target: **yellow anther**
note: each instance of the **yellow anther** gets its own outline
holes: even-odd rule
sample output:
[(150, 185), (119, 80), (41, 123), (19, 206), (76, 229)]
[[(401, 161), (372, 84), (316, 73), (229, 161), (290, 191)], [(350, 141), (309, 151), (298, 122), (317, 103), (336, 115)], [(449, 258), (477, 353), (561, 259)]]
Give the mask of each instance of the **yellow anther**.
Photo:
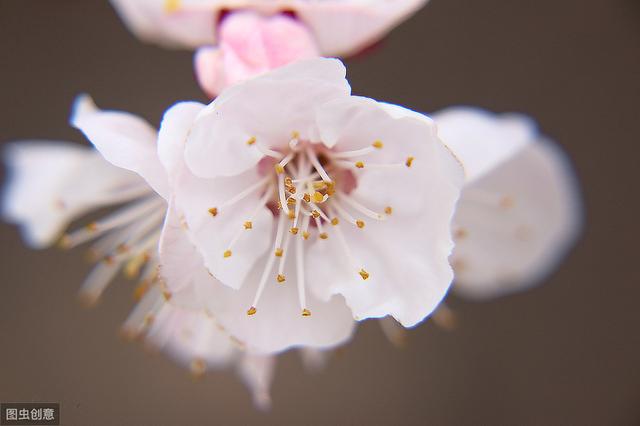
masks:
[(190, 371), (192, 375), (196, 378), (200, 377), (205, 373), (206, 369), (206, 364), (204, 360), (200, 358), (195, 358), (197, 359), (192, 360), (190, 366)]
[(361, 168), (360, 169), (364, 168), (364, 162), (360, 161), (358, 161), (355, 163), (355, 167), (357, 168)]
[(144, 326), (149, 327), (153, 324), (155, 320), (155, 316), (152, 314), (148, 314), (143, 318)]
[(317, 190), (324, 189), (328, 186), (327, 185), (324, 181), (320, 181), (318, 182), (314, 182), (313, 184), (313, 188)]
[(393, 211), (392, 207), (388, 206), (386, 207), (385, 207), (384, 211), (387, 215), (391, 215)]
[(133, 293), (133, 297), (136, 302), (141, 300), (144, 295), (146, 294), (150, 287), (150, 283), (146, 280), (143, 280), (136, 286)]
[(282, 205), (280, 201), (278, 200), (276, 201), (277, 209), (280, 210), (282, 209)]
[(287, 199), (287, 204), (290, 205), (295, 205), (296, 203), (296, 199), (292, 197)]
[(323, 194), (318, 191), (315, 191), (313, 195), (313, 201), (316, 203), (321, 203), (324, 199), (324, 198)]
[(244, 223), (244, 227), (247, 231), (248, 230), (252, 229), (252, 223), (251, 221), (247, 221)]
[(321, 215), (319, 211), (317, 210), (313, 210), (311, 213), (312, 216), (317, 219)]
[(289, 193), (294, 194), (296, 193), (296, 189), (295, 186), (290, 186), (286, 188)]
[(298, 233), (299, 229), (297, 227), (294, 227), (290, 228), (289, 232), (294, 235), (296, 235)]
[(60, 239), (57, 246), (63, 249), (69, 249), (71, 246), (71, 238), (68, 236), (70, 235), (63, 235)]
[(112, 256), (108, 255), (103, 258), (103, 262), (109, 266), (114, 265), (115, 262)]
[(333, 182), (329, 182), (327, 186), (326, 194), (330, 196), (332, 196), (335, 192), (335, 183)]
[(464, 228), (458, 228), (454, 233), (454, 238), (459, 239), (463, 239), (467, 237), (468, 233), (466, 229)]
[(287, 186), (292, 186), (293, 184), (292, 182), (292, 178), (288, 176), (284, 178), (284, 184)]
[(279, 282), (277, 283), (282, 283), (286, 280), (284, 275), (282, 274), (278, 274), (276, 278), (276, 280)]
[(293, 210), (289, 210), (289, 211), (288, 215), (289, 219), (294, 220), (295, 218), (295, 212)]
[(414, 160), (414, 157), (411, 157), (411, 156), (407, 158), (406, 163), (405, 163), (407, 167), (411, 167)]
[(311, 311), (305, 308), (305, 309), (302, 310), (302, 315), (303, 317), (307, 317), (311, 316)]
[(359, 273), (363, 280), (367, 280), (369, 277), (370, 276), (368, 272), (363, 269), (362, 268), (359, 272)]
[(327, 238), (328, 240), (328, 234), (323, 232), (319, 234), (320, 239), (326, 240)]
[(331, 219), (331, 224), (334, 225), (334, 226), (339, 224), (339, 220), (336, 216), (336, 218)]
[(500, 207), (504, 209), (509, 209), (513, 207), (515, 203), (513, 198), (510, 196), (505, 196), (501, 198), (500, 203)]
[(305, 240), (307, 240), (308, 239), (310, 235), (309, 232), (305, 231), (304, 231), (302, 235)]
[(246, 141), (247, 146), (248, 145), (252, 145), (256, 143), (256, 137), (252, 137), (250, 138)]
[(232, 255), (232, 251), (230, 250), (226, 250), (223, 255), (225, 259), (226, 258), (231, 257)]
[(96, 223), (94, 222), (87, 224), (85, 227), (87, 231), (94, 232), (96, 231), (98, 227)]
[(251, 316), (255, 314), (257, 311), (257, 309), (255, 307), (251, 306), (247, 311), (247, 315)]
[(164, 291), (162, 292), (164, 300), (167, 302), (171, 299), (172, 295), (171, 293), (167, 291)]
[(180, 1), (181, 0), (165, 0), (164, 5), (164, 9), (166, 13), (173, 13), (179, 10), (180, 6), (181, 6)]
[(218, 212), (218, 209), (215, 207), (211, 207), (213, 208), (209, 208), (208, 211), (213, 217), (217, 216)]
[(283, 249), (281, 248), (276, 248), (274, 253), (276, 257), (282, 257), (283, 253)]
[(308, 203), (311, 201), (311, 198), (310, 194), (306, 193), (303, 196), (303, 200)]
[(278, 163), (274, 165), (274, 167), (277, 174), (281, 174), (284, 173), (284, 167)]
[(297, 131), (293, 131), (292, 134), (292, 139), (298, 139), (299, 137), (299, 132)]
[(372, 143), (372, 145), (373, 147), (379, 149), (383, 148), (383, 143), (379, 140), (377, 140)]
[(365, 224), (366, 223), (362, 220), (356, 220), (356, 222), (355, 222), (358, 228), (364, 228)]

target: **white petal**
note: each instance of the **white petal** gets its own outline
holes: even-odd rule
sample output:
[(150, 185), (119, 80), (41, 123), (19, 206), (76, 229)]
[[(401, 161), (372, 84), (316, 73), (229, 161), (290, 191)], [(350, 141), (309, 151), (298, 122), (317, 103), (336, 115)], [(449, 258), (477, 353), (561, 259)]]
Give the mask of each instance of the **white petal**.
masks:
[[(230, 335), (244, 343), (248, 351), (265, 354), (276, 353), (295, 346), (306, 346), (320, 348), (334, 347), (350, 338), (354, 324), (349, 311), (342, 300), (335, 299), (328, 303), (322, 302), (310, 295), (307, 300), (312, 313), (311, 317), (302, 317), (295, 286), (291, 284), (277, 285), (274, 277), (266, 288), (255, 315), (249, 317), (246, 312), (253, 302), (257, 284), (263, 268), (263, 258), (253, 270), (240, 290), (234, 290), (223, 285), (207, 273), (205, 267), (193, 268), (183, 262), (162, 263), (161, 273), (166, 276), (189, 275), (196, 290), (198, 298), (224, 327)], [(164, 238), (187, 238), (185, 232), (174, 228), (167, 228)], [(194, 246), (190, 255), (180, 252), (188, 258), (201, 258)], [(177, 245), (167, 244), (163, 250), (164, 256)], [(285, 270), (285, 274), (294, 277), (293, 271)], [(175, 236), (168, 236), (169, 232), (176, 232)]]
[(273, 15), (285, 10), (291, 10), (305, 24), (310, 28), (324, 56), (342, 56), (356, 53), (381, 38), (388, 32), (423, 6), (428, 0), (387, 0), (353, 1), (330, 0), (318, 1), (296, 0), (267, 1), (247, 0), (186, 0), (174, 1), (152, 0), (110, 0), (127, 26), (141, 39), (171, 47), (195, 48), (214, 43), (218, 32), (216, 26), (221, 10), (254, 10), (265, 15)]
[[(451, 282), (452, 273), (448, 260), (453, 244), (450, 235), (450, 223), (463, 179), (462, 168), (435, 135), (434, 127), (429, 118), (390, 114), (386, 107), (362, 98), (355, 98), (347, 101), (336, 101), (323, 108), (318, 115), (323, 141), (331, 141), (337, 151), (359, 149), (377, 140), (382, 141), (385, 146), (366, 158), (380, 164), (399, 163), (402, 167), (389, 169), (368, 168), (365, 161), (364, 169), (357, 172), (357, 188), (349, 195), (374, 211), (382, 213), (387, 205), (393, 207), (393, 214), (383, 221), (369, 220), (363, 230), (347, 224), (339, 224), (356, 265), (352, 264), (336, 235), (327, 239), (314, 242), (307, 259), (311, 288), (318, 297), (325, 299), (335, 294), (342, 294), (357, 319), (381, 317), (391, 314), (406, 327), (415, 325), (430, 314), (444, 296)], [(358, 272), (361, 267), (371, 274), (365, 282)], [(410, 168), (403, 166), (408, 156), (415, 157)]]
[[(267, 207), (259, 207), (259, 195), (255, 192), (226, 208), (223, 204), (261, 179), (255, 170), (251, 170), (241, 175), (230, 178), (202, 179), (194, 176), (185, 170), (177, 184), (176, 204), (184, 214), (185, 221), (195, 244), (204, 258), (206, 268), (224, 284), (233, 288), (239, 288), (256, 262), (270, 246), (273, 223), (273, 215)], [(245, 221), (252, 221), (252, 229), (244, 230)], [(212, 208), (219, 209), (215, 217), (208, 210)], [(225, 258), (224, 254), (228, 249), (232, 252), (231, 256)], [(231, 248), (230, 245), (237, 235), (240, 235)]]
[(122, 190), (144, 184), (136, 174), (113, 166), (102, 158), (96, 150), (65, 142), (23, 141), (10, 145), (4, 154), (9, 171), (3, 202), (3, 215), (6, 220), (22, 225), (23, 236), (31, 247), (42, 247), (51, 244), (71, 221), (93, 208), (106, 204)]
[(454, 220), (459, 235), (452, 260), (456, 274), (455, 290), (466, 296), (481, 298), (493, 297), (523, 289), (538, 282), (555, 267), (575, 240), (582, 224), (581, 206), (578, 187), (570, 164), (563, 152), (551, 142), (544, 140), (537, 140), (525, 146), (509, 159), (464, 189)]
[(294, 9), (301, 20), (310, 27), (324, 56), (345, 56), (353, 54), (374, 43), (401, 22), (409, 17), (424, 5), (428, 0), (383, 0), (361, 1), (337, 1), (295, 1)]
[(263, 410), (269, 409), (271, 405), (270, 388), (274, 373), (275, 365), (275, 356), (244, 354), (240, 359), (239, 372), (245, 383), (249, 387), (252, 392), (254, 403), (257, 407)]
[(160, 161), (164, 167), (171, 181), (176, 178), (184, 166), (184, 146), (191, 127), (196, 117), (206, 105), (196, 102), (181, 102), (174, 105), (165, 112), (158, 134), (158, 156)]
[(535, 123), (525, 116), (514, 114), (496, 115), (479, 109), (464, 107), (453, 107), (434, 114), (433, 117), (438, 127), (438, 135), (464, 165), (468, 183), (481, 177), (492, 169), (510, 158), (527, 144), (532, 142), (536, 133)]
[(136, 172), (144, 178), (158, 194), (166, 198), (168, 191), (166, 173), (158, 159), (156, 143), (157, 133), (155, 129), (145, 121), (140, 118), (125, 112), (99, 110), (88, 95), (82, 95), (77, 98), (71, 120), (71, 124), (83, 132), (89, 140), (109, 162), (119, 167)]
[(215, 11), (212, 7), (200, 8), (212, 2), (207, 0), (181, 0), (174, 2), (180, 6), (176, 10), (172, 10), (170, 1), (158, 0), (111, 0), (112, 4), (129, 29), (138, 37), (143, 40), (158, 43), (170, 47), (194, 48), (214, 42), (216, 15)]
[[(314, 139), (317, 133), (315, 126), (315, 108), (328, 101), (348, 95), (350, 90), (345, 78), (345, 68), (339, 60), (317, 58), (295, 63), (238, 84), (223, 91), (198, 117), (190, 133), (185, 154), (187, 164), (196, 175), (204, 177), (229, 176), (241, 173), (256, 165), (263, 156), (258, 148), (258, 144), (266, 148), (274, 149), (286, 147), (295, 131), (304, 140)], [(252, 146), (246, 143), (253, 137), (257, 141)]]

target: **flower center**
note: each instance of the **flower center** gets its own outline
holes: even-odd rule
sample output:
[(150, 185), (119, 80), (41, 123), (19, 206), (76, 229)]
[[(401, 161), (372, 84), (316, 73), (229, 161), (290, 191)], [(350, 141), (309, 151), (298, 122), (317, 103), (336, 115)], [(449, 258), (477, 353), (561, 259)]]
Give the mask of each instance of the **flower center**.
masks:
[(231, 240), (222, 256), (227, 259), (233, 255), (233, 247), (243, 233), (253, 228), (252, 218), (264, 207), (269, 207), (277, 218), (277, 226), (273, 244), (273, 255), (269, 255), (252, 304), (247, 312), (248, 316), (256, 314), (258, 303), (269, 277), (275, 275), (276, 282), (282, 284), (287, 280), (284, 271), (291, 245), (294, 240), (296, 277), (300, 307), (304, 317), (312, 315), (306, 304), (305, 285), (304, 256), (305, 242), (310, 239), (328, 240), (331, 235), (336, 238), (353, 272), (366, 281), (370, 276), (365, 267), (352, 252), (340, 227), (343, 222), (364, 231), (368, 219), (379, 221), (386, 220), (393, 212), (392, 206), (386, 206), (382, 212), (372, 210), (354, 198), (351, 193), (358, 185), (357, 173), (365, 169), (411, 167), (414, 157), (408, 157), (404, 163), (388, 164), (365, 164), (364, 157), (383, 148), (383, 143), (377, 140), (367, 147), (358, 150), (335, 152), (322, 145), (300, 140), (295, 131), (285, 153), (261, 146), (253, 136), (245, 143), (261, 152), (265, 157), (258, 166), (263, 178), (220, 206), (210, 208), (209, 213), (215, 217), (220, 209), (228, 207), (253, 193), (260, 192), (261, 197), (256, 207)]

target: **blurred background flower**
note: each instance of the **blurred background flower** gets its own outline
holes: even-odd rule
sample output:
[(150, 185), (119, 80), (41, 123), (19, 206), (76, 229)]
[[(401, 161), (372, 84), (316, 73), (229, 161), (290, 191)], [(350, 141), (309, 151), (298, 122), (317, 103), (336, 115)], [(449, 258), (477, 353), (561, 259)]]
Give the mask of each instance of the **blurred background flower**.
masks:
[[(544, 134), (552, 135), (571, 154), (585, 188), (588, 224), (586, 236), (563, 268), (536, 290), (486, 304), (468, 304), (449, 299), (459, 324), (449, 335), (428, 325), (410, 334), (410, 348), (398, 353), (388, 348), (371, 324), (365, 324), (352, 347), (335, 358), (326, 374), (301, 380), (298, 363), (287, 363), (274, 389), (274, 399), (286, 401), (262, 422), (304, 421), (362, 422), (370, 414), (373, 423), (407, 414), (406, 423), (499, 423), (527, 416), (527, 421), (630, 423), (636, 419), (637, 379), (629, 367), (638, 356), (637, 315), (626, 292), (634, 291), (629, 251), (623, 248), (612, 254), (610, 247), (625, 247), (624, 236), (634, 235), (634, 204), (613, 214), (611, 208), (630, 191), (618, 182), (633, 182), (630, 140), (637, 58), (629, 53), (637, 36), (637, 7), (628, 1), (574, 8), (572, 2), (524, 5), (501, 3), (462, 6), (454, 1), (434, 3), (389, 37), (387, 48), (351, 63), (349, 75), (356, 92), (430, 112), (454, 104), (472, 104), (498, 111), (526, 111), (538, 119)], [(109, 423), (110, 403), (117, 403), (122, 412), (144, 413), (151, 423), (211, 420), (207, 407), (227, 423), (252, 421), (242, 389), (223, 374), (194, 385), (182, 379), (180, 370), (159, 358), (151, 359), (103, 338), (113, 331), (128, 309), (126, 285), (118, 287), (103, 303), (108, 307), (88, 314), (72, 306), (73, 294), (83, 274), (74, 258), (50, 251), (45, 255), (24, 251), (14, 230), (5, 227), (7, 251), (4, 282), (20, 284), (1, 289), (2, 335), (12, 342), (2, 356), (5, 366), (0, 394), (1, 400), (62, 399), (75, 423)], [(11, 59), (3, 71), (7, 80), (39, 82), (8, 87), (3, 100), (3, 141), (28, 137), (82, 140), (65, 126), (69, 102), (80, 89), (89, 90), (113, 108), (125, 102), (157, 124), (162, 110), (174, 100), (200, 96), (191, 80), (187, 54), (140, 47), (132, 43), (109, 8), (41, 6), (2, 3), (3, 44)], [(616, 159), (601, 157), (602, 141), (615, 145)], [(216, 398), (222, 384), (226, 395), (238, 393), (238, 399)], [(321, 411), (309, 396), (311, 392), (324, 398)], [(360, 392), (335, 392), (355, 384), (360, 384)], [(340, 411), (346, 401), (363, 410)], [(26, 20), (34, 30), (27, 34), (18, 29)], [(425, 54), (415, 50), (415, 39), (423, 41)], [(617, 223), (626, 231), (616, 235), (610, 224)], [(55, 30), (55, 41), (45, 35)], [(606, 119), (617, 126), (600, 125)], [(396, 72), (397, 64), (410, 64)], [(89, 396), (85, 389), (100, 390)], [(167, 374), (158, 376), (158, 365)]]

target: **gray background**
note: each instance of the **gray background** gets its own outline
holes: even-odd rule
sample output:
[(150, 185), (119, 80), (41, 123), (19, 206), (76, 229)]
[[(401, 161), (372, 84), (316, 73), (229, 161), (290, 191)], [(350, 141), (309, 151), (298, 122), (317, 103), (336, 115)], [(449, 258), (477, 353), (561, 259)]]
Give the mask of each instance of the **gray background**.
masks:
[[(579, 425), (640, 424), (640, 360), (638, 252), (638, 106), (640, 87), (640, 3), (632, 0), (435, 0), (397, 30), (377, 49), (348, 61), (348, 73), (355, 93), (429, 112), (454, 104), (472, 104), (500, 111), (523, 111), (537, 118), (544, 132), (554, 137), (572, 156), (584, 189), (588, 225), (581, 241), (557, 273), (535, 290), (483, 304), (449, 299), (459, 318), (458, 328), (448, 333), (429, 322), (410, 332), (409, 346), (400, 351), (387, 343), (374, 323), (363, 324), (352, 344), (340, 351), (322, 374), (306, 375), (295, 353), (282, 356), (272, 391), (274, 408), (266, 415), (253, 410), (247, 391), (232, 372), (213, 373), (197, 381), (170, 360), (118, 339), (116, 331), (132, 306), (131, 283), (121, 280), (111, 286), (97, 309), (83, 310), (75, 300), (76, 291), (90, 266), (82, 260), (83, 251), (30, 251), (22, 245), (16, 228), (0, 225), (0, 401), (60, 401), (64, 424), (408, 424), (512, 424)], [(0, 0), (0, 142), (32, 137), (84, 141), (66, 122), (73, 97), (83, 90), (91, 93), (100, 107), (130, 110), (157, 124), (164, 109), (176, 100), (203, 99), (193, 79), (190, 52), (164, 50), (140, 43), (127, 33), (106, 1)]]

